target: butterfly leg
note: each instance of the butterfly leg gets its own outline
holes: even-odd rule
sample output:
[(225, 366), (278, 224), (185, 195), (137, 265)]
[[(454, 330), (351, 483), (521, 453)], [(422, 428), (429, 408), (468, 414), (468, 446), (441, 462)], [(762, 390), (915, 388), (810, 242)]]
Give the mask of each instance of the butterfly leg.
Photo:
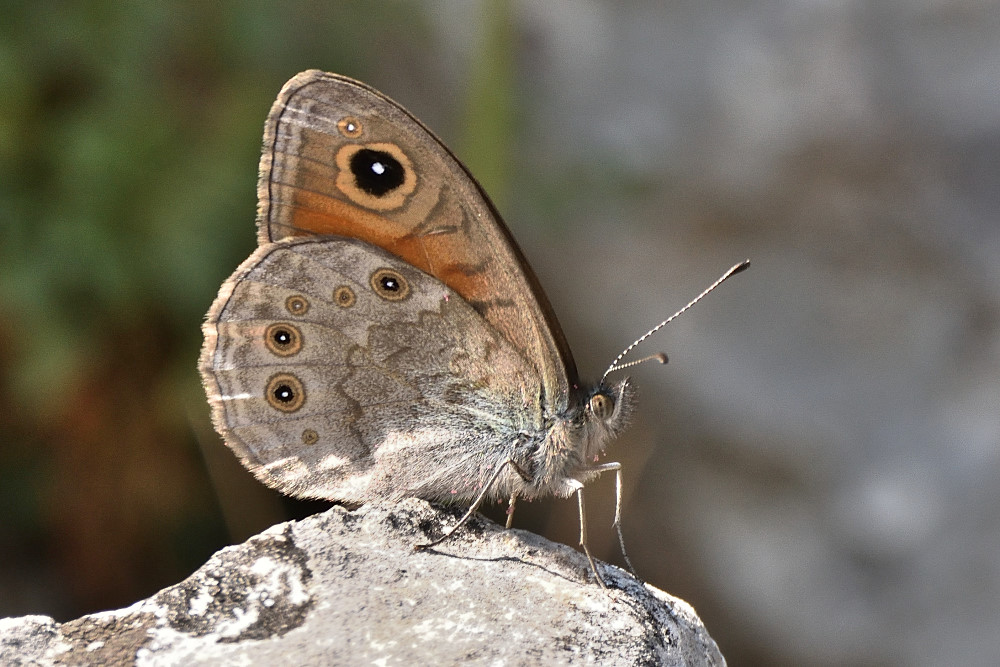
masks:
[[(513, 491), (509, 500), (505, 529), (511, 529), (513, 518), (517, 497), (517, 492)], [(533, 478), (527, 470), (521, 465), (520, 465), (512, 458), (507, 461), (511, 466), (526, 483), (531, 483)]]
[(440, 537), (428, 543), (415, 545), (415, 549), (425, 549), (438, 545), (451, 537), (461, 526), (465, 524), (478, 509), (492, 488), (497, 479), (507, 466), (513, 464), (513, 460), (507, 460), (495, 470), (473, 503), (457, 524)]
[(516, 492), (511, 495), (509, 500), (506, 520), (505, 529), (510, 529), (512, 525), (513, 518), (516, 502), (517, 496)]
[[(623, 486), (622, 481), (621, 464), (617, 462), (609, 462), (590, 469), (593, 472), (600, 473), (608, 471), (615, 471), (616, 491), (616, 496), (615, 513), (613, 523), (617, 536), (621, 553), (626, 564), (629, 570), (633, 576), (641, 581), (626, 551), (621, 522), (622, 498), (623, 497), (622, 490)], [(585, 532), (583, 526), (581, 526), (581, 535)], [(581, 522), (583, 519), (583, 515), (581, 510)]]
[(587, 544), (587, 531), (585, 505), (583, 490), (583, 486), (581, 483), (576, 490), (578, 500), (580, 523), (580, 539), (579, 543), (583, 550), (588, 560), (592, 570), (598, 582), (602, 588), (607, 589), (607, 586), (602, 577), (597, 567), (596, 561), (591, 554)]

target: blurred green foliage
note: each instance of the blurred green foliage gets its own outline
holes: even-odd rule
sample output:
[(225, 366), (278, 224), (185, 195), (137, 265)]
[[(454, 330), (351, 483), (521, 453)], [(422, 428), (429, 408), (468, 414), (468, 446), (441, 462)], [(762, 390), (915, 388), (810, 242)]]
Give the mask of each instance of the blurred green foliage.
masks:
[(500, 210), (506, 209), (506, 190), (510, 177), (510, 143), (515, 123), (515, 87), (514, 50), (510, 47), (515, 40), (513, 13), (505, 0), (488, 0), (481, 33), (481, 39), (472, 64), (466, 98), (467, 112), (458, 148), (468, 169), (484, 187)]
[[(111, 325), (127, 328), (156, 308), (181, 341), (199, 335), (190, 325), (205, 311), (207, 290), (251, 247), (254, 210), (254, 172), (263, 117), (282, 82), (297, 71), (312, 66), (365, 70), (373, 43), (365, 35), (381, 34), (404, 19), (401, 3), (383, 3), (375, 14), (363, 3), (286, 3), (26, 2), (7, 8), (0, 48), (0, 84), (4, 90), (0, 132), (0, 211), (5, 232), (0, 257), (3, 263), (2, 304), (18, 324), (10, 342), (15, 345), (21, 397), (37, 409), (65, 399), (57, 389), (92, 359)], [(366, 32), (352, 30), (367, 21)]]

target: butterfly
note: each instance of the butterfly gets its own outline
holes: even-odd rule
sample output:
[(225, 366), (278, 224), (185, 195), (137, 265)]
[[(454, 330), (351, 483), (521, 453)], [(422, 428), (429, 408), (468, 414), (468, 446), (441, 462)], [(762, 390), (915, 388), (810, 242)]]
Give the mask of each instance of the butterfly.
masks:
[(581, 520), (581, 544), (600, 583), (605, 584), (587, 547), (583, 486), (602, 472), (616, 471), (619, 491), (615, 524), (620, 539), (620, 464), (599, 461), (608, 443), (624, 430), (636, 398), (630, 380), (582, 385), (569, 347), (544, 292), (507, 227), (476, 180), (435, 135), (397, 103), (363, 83), (339, 75), (310, 70), (285, 83), (266, 120), (258, 183), (257, 248), (223, 285), (206, 318), (200, 368), (216, 429), (243, 463), (260, 481), (289, 495), (355, 504), (414, 496), (431, 501), (471, 504), (460, 526), (484, 500), (515, 500), (578, 495)]

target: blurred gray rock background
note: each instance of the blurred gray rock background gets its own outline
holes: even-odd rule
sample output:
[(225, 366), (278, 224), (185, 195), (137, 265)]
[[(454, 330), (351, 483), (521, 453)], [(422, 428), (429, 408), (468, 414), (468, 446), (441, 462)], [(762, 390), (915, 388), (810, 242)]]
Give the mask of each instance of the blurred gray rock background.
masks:
[[(1, 126), (0, 131), (0, 381), (9, 405), (0, 418), (0, 566), (0, 613), (74, 616), (138, 599), (185, 576), (226, 540), (240, 540), (286, 515), (287, 508), (243, 478), (210, 428), (195, 369), (200, 318), (223, 280), (252, 248), (255, 174), (261, 122), (283, 81), (311, 66), (359, 77), (397, 99), (440, 134), (485, 182), (550, 295), (585, 377), (597, 378), (620, 350), (745, 256), (754, 266), (647, 343), (645, 351), (667, 351), (672, 362), (633, 370), (641, 399), (634, 426), (610, 451), (625, 465), (625, 532), (637, 568), (651, 583), (693, 604), (732, 665), (988, 665), (1000, 654), (1000, 328), (1000, 8), (993, 2), (576, 2), (533, 0), (512, 3), (439, 1), (368, 3), (226, 5), (183, 13), (135, 5), (97, 10), (15, 3), (0, 42)], [(569, 544), (576, 542), (575, 503), (551, 501), (518, 509), (518, 524)], [(591, 537), (600, 556), (614, 561), (612, 481), (601, 480), (590, 493)]]

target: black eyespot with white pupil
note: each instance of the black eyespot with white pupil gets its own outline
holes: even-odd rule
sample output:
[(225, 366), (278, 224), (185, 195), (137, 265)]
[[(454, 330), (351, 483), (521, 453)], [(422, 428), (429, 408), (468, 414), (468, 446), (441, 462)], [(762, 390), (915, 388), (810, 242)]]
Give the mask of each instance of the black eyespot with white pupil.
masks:
[(359, 189), (375, 197), (380, 197), (397, 189), (403, 184), (406, 174), (404, 166), (393, 156), (389, 153), (384, 151), (365, 148), (356, 152), (350, 159), (350, 170)]
[(376, 142), (363, 145), (349, 142), (337, 149), (334, 158), (336, 169), (335, 187), (355, 204), (365, 209), (376, 211), (391, 211), (399, 209), (407, 204), (411, 195), (417, 190), (418, 180), (415, 167), (406, 153), (399, 145), (389, 142)]
[(378, 296), (389, 301), (401, 301), (407, 298), (410, 293), (410, 285), (406, 278), (399, 272), (389, 268), (382, 268), (375, 271), (370, 278), (370, 283), (372, 288)]
[(291, 323), (279, 322), (268, 326), (264, 334), (264, 344), (270, 352), (281, 357), (296, 355), (303, 348), (303, 337), (300, 329)]
[(298, 411), (306, 402), (305, 389), (301, 380), (291, 373), (280, 373), (275, 375), (269, 380), (265, 389), (265, 399), (270, 406), (282, 412), (289, 413)]

